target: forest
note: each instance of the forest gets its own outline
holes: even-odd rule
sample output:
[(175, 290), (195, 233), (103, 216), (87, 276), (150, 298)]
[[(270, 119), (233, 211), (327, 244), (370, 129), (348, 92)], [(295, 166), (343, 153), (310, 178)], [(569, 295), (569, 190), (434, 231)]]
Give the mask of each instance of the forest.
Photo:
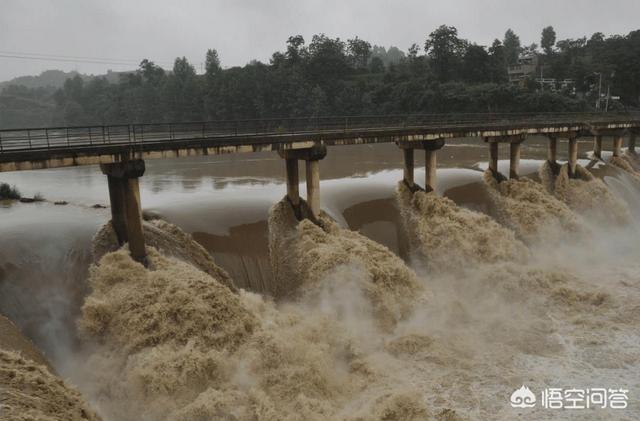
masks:
[[(204, 71), (198, 74), (195, 67), (184, 57), (176, 58), (172, 70), (166, 70), (144, 58), (137, 70), (107, 77), (84, 77), (79, 75), (66, 79), (61, 87), (33, 87), (16, 84), (4, 85), (0, 94), (0, 127), (7, 128), (58, 125), (97, 125), (119, 123), (190, 121), (308, 116), (466, 112), (552, 112), (594, 110), (599, 91), (609, 92), (612, 98), (609, 110), (632, 109), (640, 106), (640, 29), (625, 35), (606, 36), (596, 32), (588, 38), (557, 40), (554, 29), (549, 26), (541, 31), (540, 44), (522, 45), (518, 35), (510, 29), (487, 47), (459, 37), (456, 27), (443, 25), (431, 32), (422, 43), (413, 44), (405, 51), (373, 45), (358, 37), (346, 40), (319, 34), (308, 40), (299, 35), (288, 37), (284, 50), (273, 53), (268, 63), (253, 61), (241, 67), (224, 68), (216, 49), (206, 51)], [(509, 81), (507, 66), (518, 64), (518, 58), (535, 55), (544, 79), (557, 80), (557, 84), (541, 85), (533, 75), (515, 83)], [(568, 79), (572, 81), (568, 87), (559, 83)]]

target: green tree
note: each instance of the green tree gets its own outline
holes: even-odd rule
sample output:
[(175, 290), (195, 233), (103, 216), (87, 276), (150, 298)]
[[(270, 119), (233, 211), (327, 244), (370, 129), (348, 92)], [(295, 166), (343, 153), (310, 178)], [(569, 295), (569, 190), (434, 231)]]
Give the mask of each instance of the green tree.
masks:
[(490, 59), (489, 68), (489, 78), (490, 82), (499, 83), (507, 81), (507, 72), (506, 68), (507, 66), (504, 47), (499, 39), (495, 39), (491, 47), (489, 47), (488, 51)]
[(151, 61), (144, 59), (140, 64), (139, 70), (142, 76), (144, 81), (153, 85), (156, 86), (160, 85), (163, 81), (165, 76), (165, 71), (161, 67), (156, 65)]
[(454, 78), (458, 70), (465, 48), (466, 42), (458, 38), (457, 28), (450, 26), (442, 25), (430, 34), (425, 43), (424, 48), (430, 59), (431, 66), (439, 80), (444, 81)]
[(206, 53), (205, 60), (205, 73), (209, 79), (220, 73), (221, 69), (221, 65), (218, 53), (216, 49), (208, 49)]
[(513, 65), (517, 64), (519, 56), (522, 50), (521, 43), (519, 38), (512, 29), (508, 29), (505, 33), (503, 43), (505, 57), (507, 65)]
[(196, 74), (195, 69), (188, 61), (185, 56), (181, 58), (176, 58), (174, 62), (173, 73), (176, 78), (182, 82), (185, 82), (189, 80), (194, 78)]
[(319, 84), (325, 89), (330, 85), (331, 89), (335, 89), (337, 81), (344, 77), (350, 72), (350, 68), (345, 50), (345, 43), (338, 38), (333, 39), (323, 34), (313, 36), (312, 41), (309, 45), (308, 50), (308, 60), (306, 60), (306, 71), (312, 84)]
[(462, 76), (467, 82), (478, 83), (490, 81), (490, 70), (491, 64), (489, 55), (483, 46), (473, 44), (468, 47), (463, 58)]
[(371, 55), (371, 44), (357, 37), (347, 41), (347, 51), (353, 65), (356, 69), (366, 69), (369, 59)]
[(305, 52), (304, 47), (305, 41), (302, 35), (296, 35), (288, 38), (287, 43), (287, 51), (285, 56), (289, 63), (295, 64), (301, 61), (304, 56)]
[(371, 58), (369, 65), (369, 72), (375, 74), (379, 73), (383, 73), (385, 69), (385, 65), (382, 59), (378, 56), (375, 56)]
[(547, 26), (542, 30), (541, 39), (541, 46), (546, 55), (549, 56), (553, 53), (553, 48), (555, 44), (556, 40), (556, 32), (552, 26)]

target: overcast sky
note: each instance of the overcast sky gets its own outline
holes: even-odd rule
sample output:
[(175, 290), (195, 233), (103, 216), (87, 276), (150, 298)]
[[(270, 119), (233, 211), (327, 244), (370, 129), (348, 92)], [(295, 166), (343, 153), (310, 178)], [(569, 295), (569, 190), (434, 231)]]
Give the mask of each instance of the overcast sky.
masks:
[[(0, 55), (16, 55), (31, 53), (65, 56), (105, 58), (138, 62), (144, 57), (169, 66), (176, 56), (186, 56), (199, 70), (207, 48), (217, 48), (224, 67), (244, 64), (254, 58), (266, 62), (274, 51), (283, 49), (288, 36), (301, 33), (308, 41), (313, 34), (322, 32), (345, 39), (358, 36), (374, 44), (387, 46), (394, 45), (405, 51), (414, 42), (422, 45), (426, 36), (440, 24), (457, 26), (460, 37), (485, 45), (502, 36), (507, 28), (513, 28), (524, 44), (539, 43), (541, 29), (549, 24), (555, 27), (559, 39), (581, 37), (598, 31), (608, 34), (625, 34), (640, 27), (640, 0), (330, 0), (62, 0), (0, 0)], [(107, 69), (124, 70), (133, 66), (75, 63), (49, 62), (0, 57), (0, 81), (20, 75), (37, 74), (46, 69), (76, 70), (87, 73), (104, 73)]]

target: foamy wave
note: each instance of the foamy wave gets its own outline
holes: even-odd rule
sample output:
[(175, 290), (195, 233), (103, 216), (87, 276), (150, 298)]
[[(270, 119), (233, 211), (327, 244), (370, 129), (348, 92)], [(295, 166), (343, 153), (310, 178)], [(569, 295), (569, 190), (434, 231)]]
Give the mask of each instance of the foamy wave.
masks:
[(417, 251), (426, 262), (430, 270), (441, 272), (468, 268), (472, 265), (491, 263), (502, 261), (525, 261), (529, 253), (523, 243), (516, 239), (513, 232), (501, 226), (486, 215), (459, 207), (450, 199), (422, 191), (412, 192), (406, 186), (404, 182), (399, 182), (397, 189), (397, 196), (404, 229), (410, 241), (412, 250)]
[(366, 276), (361, 277), (361, 287), (371, 302), (381, 325), (388, 328), (407, 315), (411, 311), (415, 298), (421, 295), (423, 289), (414, 272), (397, 256), (388, 249), (356, 232), (341, 228), (327, 216), (323, 214), (318, 225), (306, 219), (298, 222), (288, 201), (284, 199), (271, 209), (269, 220), (269, 234), (270, 254), (276, 287), (275, 296), (310, 294), (315, 290), (322, 290), (322, 280), (332, 272), (346, 266), (355, 266), (360, 268)]
[(0, 403), (0, 417), (5, 420), (25, 421), (38, 420), (48, 421), (61, 420), (89, 420), (96, 421), (101, 420), (87, 405), (79, 393), (53, 374), (44, 366), (24, 358), (17, 353), (0, 349)]
[(628, 206), (613, 195), (603, 181), (595, 177), (586, 169), (580, 165), (576, 165), (576, 177), (570, 178), (568, 164), (561, 166), (556, 177), (553, 173), (550, 162), (544, 162), (539, 171), (541, 179), (549, 180), (550, 192), (557, 198), (565, 203), (573, 210), (583, 215), (588, 216), (598, 221), (615, 223), (621, 225), (629, 223), (631, 216)]
[(584, 234), (589, 232), (589, 227), (574, 214), (568, 206), (547, 192), (543, 185), (525, 177), (498, 182), (489, 169), (484, 174), (484, 180), (489, 193), (497, 220), (515, 231), (517, 236), (528, 243), (538, 243), (545, 240), (557, 240), (565, 236), (568, 232)]

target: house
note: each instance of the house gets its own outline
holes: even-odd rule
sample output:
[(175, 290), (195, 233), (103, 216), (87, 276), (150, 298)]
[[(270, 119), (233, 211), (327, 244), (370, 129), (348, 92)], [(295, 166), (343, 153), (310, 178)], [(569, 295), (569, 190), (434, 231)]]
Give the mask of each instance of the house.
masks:
[(529, 78), (534, 79), (539, 72), (539, 56), (533, 52), (529, 54), (520, 56), (516, 65), (510, 65), (507, 69), (509, 82), (516, 84), (523, 84), (525, 79)]

